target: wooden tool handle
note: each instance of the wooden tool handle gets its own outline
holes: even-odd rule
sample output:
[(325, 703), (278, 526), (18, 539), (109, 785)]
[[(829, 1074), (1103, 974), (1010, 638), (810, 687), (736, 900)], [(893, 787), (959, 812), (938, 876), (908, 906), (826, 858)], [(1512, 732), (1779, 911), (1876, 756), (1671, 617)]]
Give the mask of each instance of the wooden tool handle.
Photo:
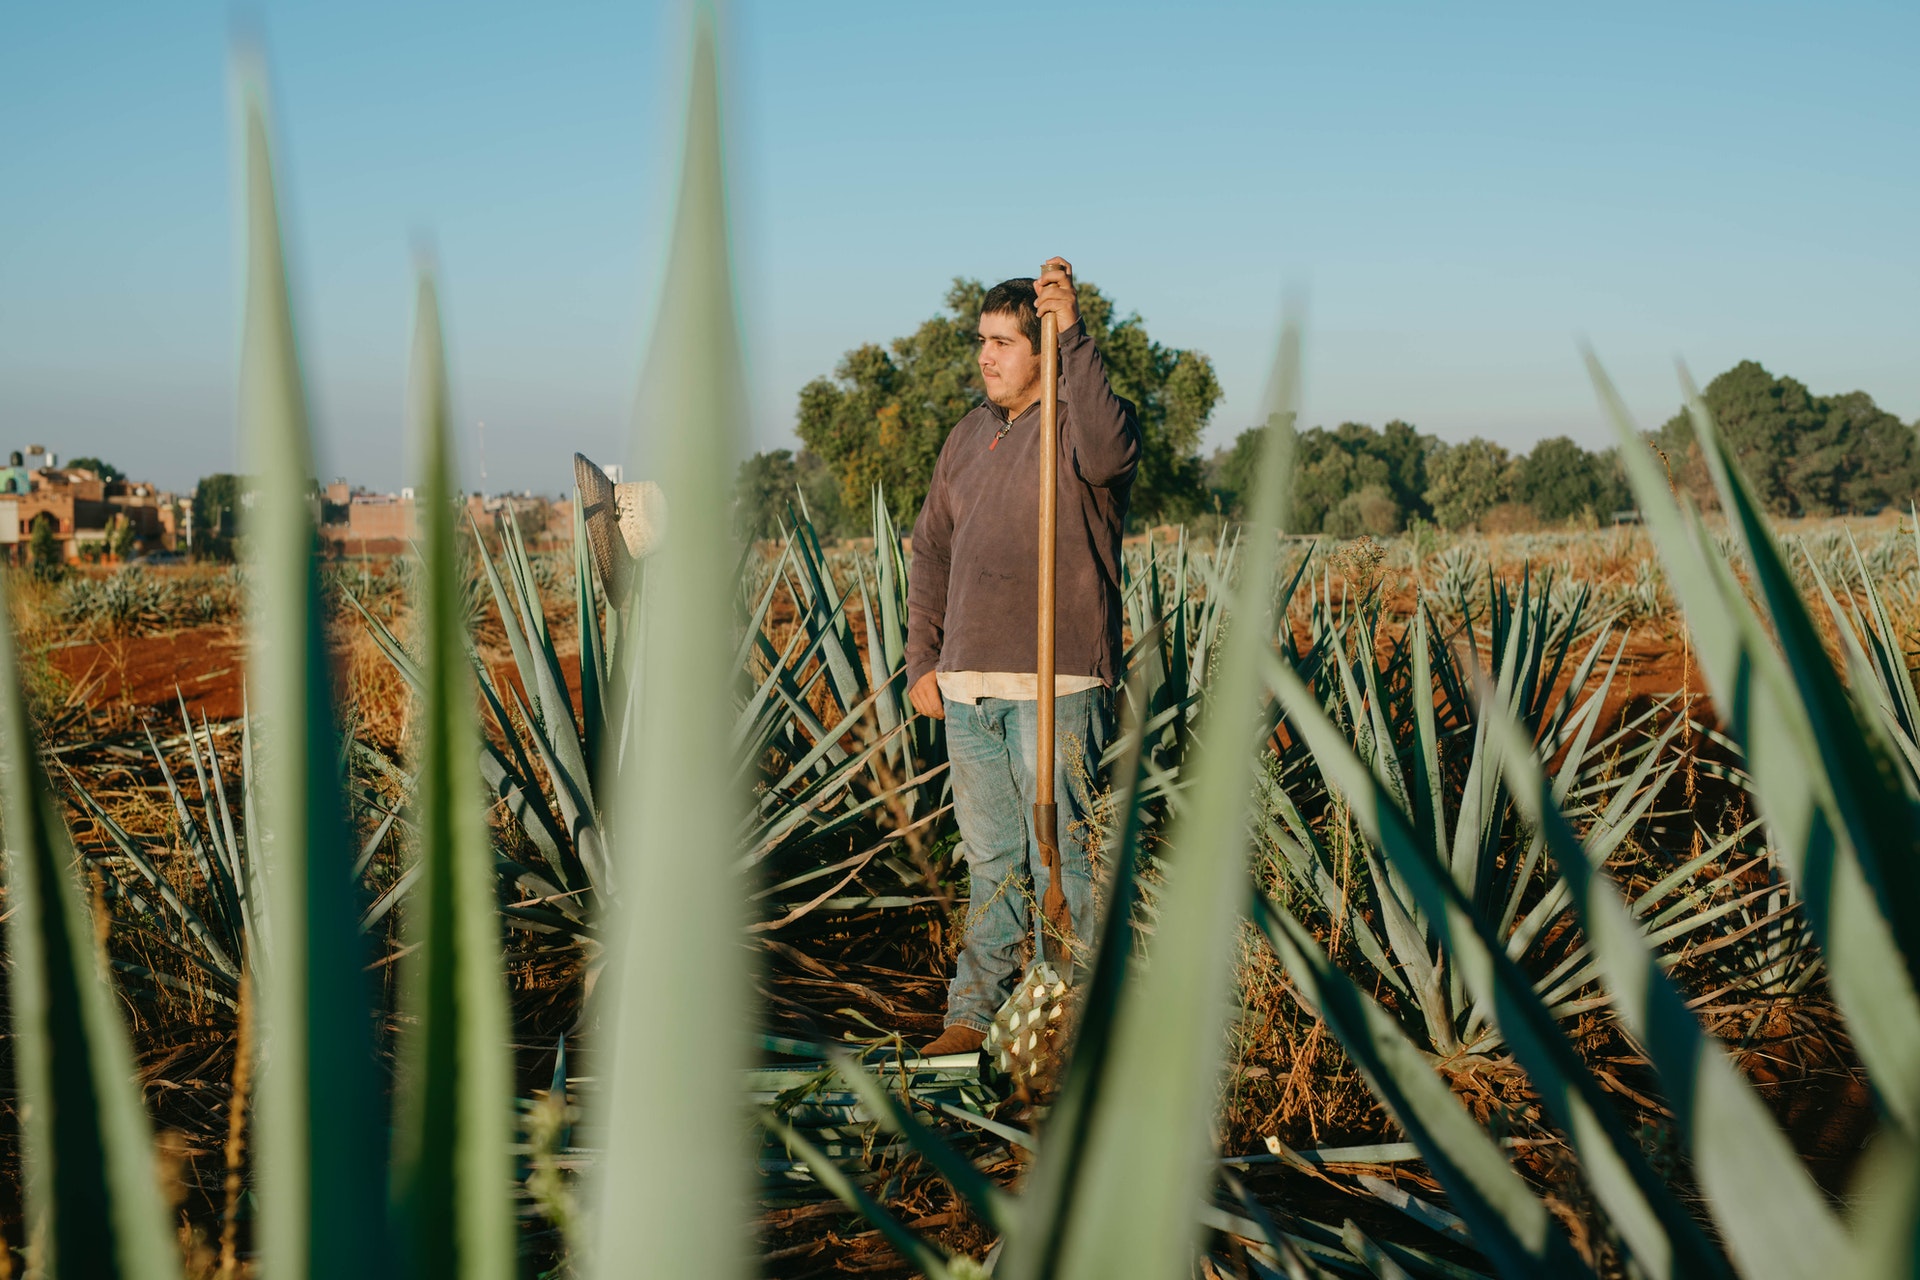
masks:
[(1036, 800), (1049, 804), (1054, 798), (1055, 709), (1054, 705), (1057, 511), (1058, 409), (1058, 341), (1056, 317), (1049, 313), (1041, 317), (1041, 419), (1037, 580), (1038, 584), (1036, 690), (1037, 695)]
[(1051, 313), (1041, 317), (1041, 424), (1039, 486), (1037, 651), (1036, 674), (1037, 713), (1034, 812), (1036, 836), (1049, 877), (1043, 903), (1043, 951), (1061, 959), (1064, 968), (1072, 965), (1067, 944), (1074, 931), (1063, 891), (1055, 795), (1055, 649), (1058, 420), (1058, 339), (1056, 318)]

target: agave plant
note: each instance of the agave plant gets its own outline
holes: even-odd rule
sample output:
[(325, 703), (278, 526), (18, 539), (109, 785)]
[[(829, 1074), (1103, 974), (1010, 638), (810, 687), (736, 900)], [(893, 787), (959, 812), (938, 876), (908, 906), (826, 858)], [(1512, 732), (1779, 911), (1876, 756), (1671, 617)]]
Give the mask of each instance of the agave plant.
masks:
[(9, 611), (0, 620), (0, 809), (4, 816), (7, 856), (9, 992), (18, 1077), (30, 1260), (48, 1273), (167, 1280), (180, 1275), (152, 1164), (152, 1130), (133, 1080), (132, 1053), (73, 872), (73, 848), (29, 729)]
[[(731, 651), (739, 679), (732, 724), (733, 776), (752, 786), (756, 803), (740, 834), (748, 862), (762, 878), (760, 929), (780, 929), (819, 909), (904, 905), (929, 899), (927, 870), (890, 856), (929, 837), (945, 812), (944, 767), (931, 728), (912, 716), (904, 691), (905, 565), (900, 540), (877, 494), (872, 565), (855, 566), (868, 639), (864, 653), (847, 615), (853, 596), (838, 587), (809, 521), (798, 519), (751, 601), (742, 601)], [(494, 729), (481, 746), (480, 771), (490, 793), (510, 816), (525, 843), (503, 845), (502, 873), (521, 897), (503, 909), (518, 926), (590, 941), (595, 914), (618, 896), (602, 788), (630, 734), (625, 665), (654, 605), (643, 581), (622, 609), (609, 607), (599, 589), (576, 504), (572, 584), (580, 698), (576, 707), (531, 555), (512, 520), (499, 519), (497, 559), (473, 529), (477, 556), (513, 657), (513, 680), (504, 678), (469, 648), (469, 660)], [(415, 690), (424, 681), (420, 664), (379, 617), (354, 601), (379, 647)], [(784, 648), (775, 648), (766, 621), (782, 597), (794, 606), (797, 624)], [(848, 891), (870, 867), (887, 873), (869, 892)], [(825, 686), (831, 718), (819, 714), (815, 689)]]
[[(1882, 553), (1883, 567), (1877, 570), (1850, 535), (1845, 538), (1851, 557), (1839, 560), (1833, 570), (1823, 571), (1808, 547), (1801, 545), (1802, 558), (1843, 647), (1850, 686), (1887, 739), (1897, 748), (1897, 757), (1916, 787), (1920, 787), (1920, 696), (1916, 694), (1905, 651), (1878, 583), (1893, 573), (1884, 565), (1892, 558)], [(1920, 555), (1920, 515), (1915, 515), (1912, 531), (1916, 553)], [(1834, 585), (1839, 585), (1845, 600), (1835, 594)]]
[[(1565, 1132), (1636, 1265), (1647, 1275), (1906, 1275), (1914, 1260), (1913, 1087), (1912, 889), (1914, 793), (1900, 775), (1886, 695), (1909, 686), (1903, 663), (1882, 686), (1856, 654), (1854, 693), (1840, 685), (1747, 486), (1728, 462), (1712, 419), (1689, 388), (1694, 425), (1751, 573), (1759, 609), (1747, 597), (1727, 553), (1672, 496), (1597, 366), (1603, 400), (1622, 429), (1624, 459), (1732, 739), (1739, 746), (1774, 848), (1800, 892), (1837, 996), (1885, 1111), (1887, 1134), (1864, 1172), (1879, 1179), (1847, 1220), (1823, 1197), (1754, 1091), (1705, 1033), (1660, 964), (1629, 901), (1603, 873), (1604, 853), (1577, 836), (1519, 720), (1490, 706), (1488, 720), (1502, 748), (1501, 766), (1524, 817), (1557, 863), (1615, 1011), (1662, 1079), (1717, 1239), (1706, 1237), (1664, 1179), (1649, 1169), (1593, 1078), (1553, 1028), (1553, 1012), (1502, 951), (1437, 857), (1416, 838), (1362, 761), (1345, 750), (1306, 686), (1276, 665), (1275, 690), (1321, 750), (1380, 852), (1449, 925), (1447, 944), (1471, 986), (1480, 991), (1545, 1106)], [(1266, 925), (1288, 963), (1442, 1181), (1482, 1247), (1502, 1241), (1502, 1271), (1515, 1275), (1566, 1274), (1585, 1263), (1542, 1255), (1542, 1207), (1434, 1090), (1403, 1031), (1334, 967), (1282, 906), (1265, 903)]]
[[(179, 842), (188, 856), (194, 885), (187, 893), (166, 873), (176, 845), (129, 833), (73, 769), (65, 769), (66, 791), (105, 838), (105, 848), (91, 852), (91, 860), (108, 872), (106, 900), (114, 913), (116, 934), (141, 938), (178, 962), (163, 971), (129, 955), (111, 954), (110, 964), (123, 974), (232, 1010), (238, 1000), (243, 974), (252, 969), (267, 932), (263, 871), (253, 832), (258, 828), (251, 718), (240, 720), (238, 762), (222, 756), (214, 727), (203, 717), (197, 725), (181, 697), (179, 705), (182, 733), (164, 742), (144, 725), (149, 749), (170, 803)], [(356, 879), (365, 875), (401, 820), (398, 809), (369, 812), (371, 792), (358, 792), (345, 788), (363, 817), (372, 817), (372, 832), (359, 847), (352, 871)], [(404, 875), (373, 898), (361, 920), (367, 930), (383, 920), (414, 877)], [(169, 760), (169, 749), (185, 748), (195, 800)], [(238, 787), (233, 797), (227, 791), (227, 776), (237, 773)]]
[[(1485, 930), (1525, 972), (1558, 1019), (1603, 1006), (1594, 957), (1570, 922), (1571, 896), (1537, 835), (1524, 832), (1503, 777), (1489, 713), (1526, 724), (1535, 756), (1559, 762), (1554, 775), (1555, 801), (1586, 816), (1588, 846), (1604, 861), (1638, 829), (1682, 762), (1668, 748), (1682, 727), (1664, 702), (1616, 726), (1602, 725), (1625, 645), (1610, 646), (1605, 628), (1579, 653), (1584, 594), (1561, 615), (1562, 596), (1523, 575), (1516, 595), (1490, 578), (1483, 607), (1490, 670), (1479, 677), (1424, 608), (1396, 635), (1380, 635), (1377, 610), (1364, 611), (1350, 630), (1338, 623), (1323, 593), (1313, 614), (1328, 640), (1316, 650), (1343, 658), (1320, 665), (1295, 652), (1289, 665), (1313, 683), (1322, 706), (1419, 842), (1447, 869)], [(1350, 939), (1370, 978), (1391, 990), (1423, 1049), (1445, 1057), (1486, 1055), (1502, 1044), (1491, 1010), (1477, 1003), (1439, 941), (1436, 924), (1396, 867), (1356, 834), (1359, 818), (1343, 805), (1316, 823), (1302, 806), (1319, 788), (1324, 752), (1295, 750), (1276, 757), (1266, 772), (1264, 842), (1293, 907), (1336, 922), (1334, 934)], [(1729, 894), (1754, 867), (1726, 856), (1751, 830), (1741, 827), (1666, 870), (1634, 901), (1633, 910), (1653, 944), (1675, 945), (1765, 893)], [(1671, 722), (1662, 733), (1647, 731), (1662, 716)], [(1471, 692), (1477, 680), (1487, 686), (1484, 702)]]
[(1176, 771), (1206, 689), (1210, 659), (1221, 636), (1239, 543), (1230, 538), (1210, 552), (1192, 545), (1183, 527), (1170, 546), (1162, 547), (1150, 537), (1145, 547), (1124, 557), (1123, 605), (1134, 642), (1125, 657), (1125, 670), (1134, 676), (1124, 687), (1142, 699), (1139, 713), (1153, 763)]
[[(1913, 1060), (1893, 1052), (1906, 1026), (1907, 968), (1891, 939), (1903, 908), (1902, 874), (1882, 860), (1910, 857), (1912, 792), (1900, 776), (1896, 740), (1910, 677), (1889, 657), (1876, 681), (1868, 636), (1893, 634), (1883, 622), (1860, 617), (1854, 695), (1839, 685), (1739, 478), (1717, 460), (1726, 505), (1737, 513), (1769, 629), (1694, 516), (1683, 518), (1652, 468), (1629, 460), (1679, 599), (1688, 608), (1714, 688), (1779, 858), (1804, 894), (1811, 873), (1824, 892), (1808, 916), (1887, 1109), (1890, 1132), (1864, 1171), (1880, 1186), (1846, 1222), (1826, 1202), (1754, 1093), (1703, 1030), (1668, 974), (1663, 945), (1728, 905), (1655, 908), (1661, 895), (1734, 847), (1727, 840), (1631, 898), (1603, 873), (1609, 853), (1673, 767), (1659, 734), (1604, 771), (1589, 770), (1600, 704), (1584, 689), (1610, 646), (1596, 639), (1563, 693), (1539, 665), (1515, 661), (1555, 629), (1536, 610), (1489, 603), (1491, 672), (1449, 712), (1445, 679), (1406, 683), (1439, 696), (1398, 703), (1413, 732), (1394, 729), (1394, 659), (1435, 661), (1424, 630), (1381, 662), (1371, 630), (1319, 675), (1275, 654), (1265, 675), (1291, 729), (1365, 837), (1371, 874), (1355, 878), (1426, 929), (1399, 953), (1428, 955), (1451, 1030), (1399, 1017), (1368, 991), (1396, 985), (1374, 964), (1364, 986), (1342, 970), (1292, 909), (1313, 868), (1298, 877), (1290, 903), (1256, 897), (1254, 918), (1447, 1192), (1449, 1209), (1417, 1208), (1425, 1221), (1465, 1233), (1501, 1275), (1591, 1275), (1591, 1265), (1541, 1198), (1435, 1071), (1434, 1042), (1464, 1030), (1511, 1054), (1580, 1161), (1582, 1174), (1636, 1271), (1650, 1276), (1908, 1274), (1920, 1189), (1903, 1117)], [(1005, 1263), (1021, 1274), (1071, 1274), (1072, 1207), (1111, 1185), (1084, 1126), (1115, 1050), (1115, 1008), (1146, 997), (1117, 994), (1130, 945), (1133, 858), (1124, 855), (1061, 1104), (1039, 1143), (1037, 1169), (1017, 1203), (978, 1178), (906, 1096), (872, 1099), (868, 1114), (902, 1134), (1008, 1242)], [(1559, 1026), (1580, 989), (1608, 1004), (1663, 1079), (1713, 1230), (1710, 1234), (1646, 1151)], [(1247, 1200), (1244, 1217), (1202, 1203), (1192, 1217), (1257, 1245), (1247, 1258), (1280, 1274), (1461, 1274), (1456, 1265)], [(1404, 762), (1400, 743), (1437, 743), (1441, 714), (1457, 715), (1456, 740), (1472, 739), (1463, 807), (1506, 795), (1516, 818), (1436, 823), (1421, 807), (1438, 776)], [(848, 1184), (822, 1152), (801, 1150), (829, 1187), (874, 1220), (929, 1275), (964, 1270)], [(1515, 932), (1534, 912), (1569, 923), (1569, 951), (1543, 974)], [(1200, 948), (1170, 942), (1163, 907), (1150, 943), (1156, 963), (1190, 964)], [(1183, 831), (1203, 800), (1198, 779), (1171, 796)], [(1141, 816), (1133, 790), (1118, 808), (1129, 846)], [(1869, 891), (1859, 873), (1873, 840), (1877, 874)], [(1374, 937), (1380, 951), (1400, 946), (1395, 926)], [(1698, 432), (1719, 452), (1712, 426), (1696, 406)], [(1511, 891), (1525, 873), (1539, 877), (1532, 896)], [(1298, 856), (1316, 851), (1281, 820)], [(1087, 1210), (1102, 1230), (1121, 1231), (1109, 1215)], [(1836, 765), (1850, 758), (1858, 772), (1842, 782)], [(1879, 1010), (1891, 1026), (1863, 1026)]]
[[(906, 711), (898, 666), (904, 558), (888, 524), (847, 582), (798, 518), (777, 563), (742, 597), (721, 501), (745, 416), (728, 263), (713, 15), (698, 16), (683, 174), (649, 420), (679, 425), (657, 452), (684, 519), (647, 574), (635, 612), (609, 615), (575, 557), (583, 706), (568, 698), (532, 561), (511, 536), (482, 570), (515, 652), (517, 686), (476, 664), (453, 517), (447, 380), (431, 279), (419, 291), (412, 418), (427, 494), (414, 650), (392, 645), (425, 711), (409, 789), (419, 854), (404, 904), (398, 1098), (386, 1106), (356, 860), (306, 503), (311, 446), (259, 91), (243, 98), (249, 256), (242, 417), (261, 496), (254, 515), (255, 715), (243, 730), (242, 823), (229, 823), (208, 727), (187, 727), (202, 809), (169, 790), (218, 906), (189, 920), (116, 837), (113, 870), (146, 926), (193, 953), (210, 991), (258, 957), (264, 1034), (257, 1192), (263, 1274), (510, 1275), (511, 1083), (498, 906), (501, 874), (581, 902), (507, 920), (606, 941), (595, 1065), (593, 1190), (575, 1233), (587, 1275), (747, 1273), (748, 1107), (763, 1102), (764, 1161), (788, 1185), (800, 1171), (875, 1221), (924, 1274), (978, 1273), (898, 1220), (856, 1171), (870, 1122), (936, 1171), (999, 1237), (997, 1276), (1189, 1275), (1208, 1232), (1238, 1241), (1231, 1264), (1260, 1275), (1472, 1275), (1468, 1245), (1504, 1276), (1593, 1275), (1564, 1222), (1448, 1087), (1432, 1050), (1500, 1045), (1526, 1074), (1629, 1258), (1645, 1276), (1911, 1275), (1920, 1209), (1920, 889), (1909, 676), (1885, 610), (1828, 609), (1852, 631), (1850, 691), (1829, 660), (1794, 580), (1696, 396), (1695, 426), (1741, 554), (1738, 567), (1667, 487), (1603, 381), (1629, 473), (1755, 801), (1886, 1118), (1863, 1195), (1834, 1207), (1665, 970), (1660, 895), (1631, 901), (1604, 871), (1612, 840), (1648, 810), (1671, 763), (1657, 735), (1596, 767), (1605, 637), (1574, 661), (1577, 626), (1532, 595), (1491, 593), (1461, 660), (1425, 617), (1385, 643), (1365, 604), (1318, 593), (1305, 651), (1276, 603), (1293, 598), (1281, 566), (1295, 341), (1284, 340), (1250, 531), (1227, 556), (1168, 563), (1176, 590), (1163, 602), (1158, 553), (1133, 578), (1140, 637), (1114, 800), (1114, 876), (1059, 1095), (1037, 1136), (1000, 1119), (957, 1065), (815, 1056), (800, 1098), (784, 1073), (752, 1072), (746, 930), (878, 894), (867, 874), (918, 893), (925, 873), (891, 853), (939, 814), (938, 748)], [(37, 1266), (51, 1275), (177, 1276), (126, 1040), (71, 871), (70, 844), (23, 715), (9, 630), (0, 633), (0, 771), (7, 831), (11, 996)], [(1450, 1242), (1444, 1257), (1253, 1196), (1209, 1145), (1235, 947), (1249, 913), (1443, 1188), (1447, 1204), (1383, 1192)], [(1692, 1180), (1683, 1194), (1654, 1165), (1561, 1029), (1569, 1002), (1603, 999), (1663, 1082)], [(1377, 916), (1362, 981), (1331, 958), (1302, 912), (1330, 912), (1322, 790), (1351, 817)], [(533, 852), (497, 866), (471, 765), (475, 752)], [(982, 1175), (952, 1126), (1033, 1152), (1017, 1195)], [(1288, 895), (1252, 892), (1250, 847), (1264, 829), (1286, 867)], [(1166, 808), (1149, 929), (1142, 929), (1142, 828)], [(795, 607), (792, 632), (765, 634), (777, 591)], [(860, 649), (849, 608), (859, 595), (869, 643)], [(1178, 581), (1195, 564), (1212, 605)], [(884, 807), (895, 831), (864, 853)], [(474, 698), (496, 721), (482, 738)]]

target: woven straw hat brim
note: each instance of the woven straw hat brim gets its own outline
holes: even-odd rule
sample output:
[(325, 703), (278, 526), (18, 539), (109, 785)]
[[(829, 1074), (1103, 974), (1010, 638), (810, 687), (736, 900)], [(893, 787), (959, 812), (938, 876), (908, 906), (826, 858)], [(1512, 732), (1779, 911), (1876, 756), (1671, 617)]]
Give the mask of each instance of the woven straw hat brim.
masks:
[(577, 452), (574, 456), (575, 481), (590, 550), (603, 587), (610, 601), (617, 604), (623, 600), (630, 576), (631, 565), (614, 500), (614, 486), (601, 468)]

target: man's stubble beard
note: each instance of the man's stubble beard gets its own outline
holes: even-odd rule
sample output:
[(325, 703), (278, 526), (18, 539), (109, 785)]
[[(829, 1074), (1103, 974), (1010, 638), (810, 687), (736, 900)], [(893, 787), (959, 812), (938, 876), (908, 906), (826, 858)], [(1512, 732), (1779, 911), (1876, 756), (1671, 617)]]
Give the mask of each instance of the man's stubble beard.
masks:
[(988, 392), (988, 399), (1007, 414), (1010, 420), (1038, 401), (1040, 379), (1037, 374), (1028, 384), (1017, 392), (1005, 397)]

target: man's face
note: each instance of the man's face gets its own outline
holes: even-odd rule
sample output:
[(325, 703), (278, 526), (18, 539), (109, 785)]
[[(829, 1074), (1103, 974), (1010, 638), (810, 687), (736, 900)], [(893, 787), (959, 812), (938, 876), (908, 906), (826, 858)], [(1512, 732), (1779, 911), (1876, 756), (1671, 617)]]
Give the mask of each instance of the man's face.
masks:
[(978, 362), (988, 398), (1003, 409), (1018, 414), (1038, 397), (1041, 358), (1032, 348), (1015, 315), (1008, 313), (990, 313), (980, 316), (978, 328)]

